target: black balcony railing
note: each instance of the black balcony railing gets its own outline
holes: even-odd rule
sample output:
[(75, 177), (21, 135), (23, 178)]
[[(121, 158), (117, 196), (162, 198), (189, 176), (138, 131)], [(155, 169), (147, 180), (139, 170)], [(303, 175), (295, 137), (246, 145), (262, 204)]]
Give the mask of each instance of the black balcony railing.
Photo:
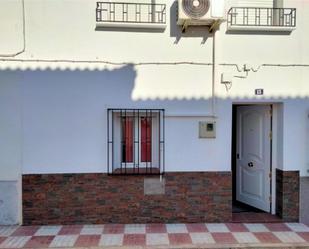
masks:
[(256, 27), (285, 27), (292, 28), (296, 26), (296, 8), (269, 8), (247, 7), (232, 7), (228, 12), (228, 26), (231, 27), (243, 26), (243, 27), (247, 26)]
[(113, 2), (97, 2), (96, 15), (96, 21), (99, 22), (125, 23), (132, 23), (155, 24), (166, 24), (166, 4), (137, 3)]
[(163, 174), (165, 169), (164, 162), (165, 164), (165, 113), (164, 109), (107, 109), (107, 154), (108, 174), (121, 175), (125, 174), (130, 175), (142, 174), (146, 175), (151, 174)]

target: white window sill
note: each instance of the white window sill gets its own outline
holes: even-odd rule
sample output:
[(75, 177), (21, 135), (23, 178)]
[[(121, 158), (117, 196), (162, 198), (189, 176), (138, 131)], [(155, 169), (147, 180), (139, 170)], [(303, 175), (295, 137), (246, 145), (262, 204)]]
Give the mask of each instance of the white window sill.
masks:
[(97, 28), (121, 28), (138, 29), (142, 29), (159, 30), (165, 30), (165, 29), (167, 25), (163, 23), (136, 23), (118, 22), (97, 22), (96, 25)]
[(248, 31), (253, 32), (251, 31), (264, 32), (291, 32), (296, 29), (296, 27), (274, 26), (242, 26), (232, 25), (234, 26), (229, 26), (227, 27), (227, 31)]

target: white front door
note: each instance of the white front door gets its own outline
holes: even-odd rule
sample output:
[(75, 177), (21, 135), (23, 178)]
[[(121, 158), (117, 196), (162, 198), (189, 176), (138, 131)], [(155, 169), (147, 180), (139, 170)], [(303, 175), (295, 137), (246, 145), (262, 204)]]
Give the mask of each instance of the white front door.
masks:
[(236, 199), (239, 201), (247, 204), (267, 212), (270, 212), (270, 170), (271, 158), (270, 160), (271, 142), (270, 136), (271, 132), (271, 106), (239, 106), (237, 109), (237, 142), (236, 187)]

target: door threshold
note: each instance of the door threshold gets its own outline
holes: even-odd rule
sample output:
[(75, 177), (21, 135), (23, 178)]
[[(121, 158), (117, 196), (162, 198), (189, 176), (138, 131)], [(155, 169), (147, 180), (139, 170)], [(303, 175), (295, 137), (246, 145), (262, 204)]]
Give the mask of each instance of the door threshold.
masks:
[(241, 212), (239, 213), (232, 213), (232, 223), (282, 223), (283, 221), (279, 216), (270, 214), (271, 213), (259, 212)]

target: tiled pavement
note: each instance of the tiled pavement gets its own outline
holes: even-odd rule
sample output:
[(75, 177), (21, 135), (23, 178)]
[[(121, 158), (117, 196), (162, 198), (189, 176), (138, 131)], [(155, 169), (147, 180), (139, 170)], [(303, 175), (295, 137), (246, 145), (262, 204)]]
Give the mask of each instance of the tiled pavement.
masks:
[(84, 225), (60, 226), (0, 226), (0, 248), (25, 248), (90, 247), (115, 247), (119, 246), (134, 247), (138, 246), (143, 247), (147, 246), (152, 247), (166, 247), (170, 246), (175, 247), (183, 246), (190, 247), (196, 246), (200, 247), (205, 246), (205, 247), (223, 245), (235, 246), (248, 245), (258, 246), (263, 245), (294, 245), (309, 246), (309, 227), (299, 223), (266, 223), (262, 224), (254, 223), (222, 223), (218, 224), (211, 223), (207, 224), (128, 224)]

